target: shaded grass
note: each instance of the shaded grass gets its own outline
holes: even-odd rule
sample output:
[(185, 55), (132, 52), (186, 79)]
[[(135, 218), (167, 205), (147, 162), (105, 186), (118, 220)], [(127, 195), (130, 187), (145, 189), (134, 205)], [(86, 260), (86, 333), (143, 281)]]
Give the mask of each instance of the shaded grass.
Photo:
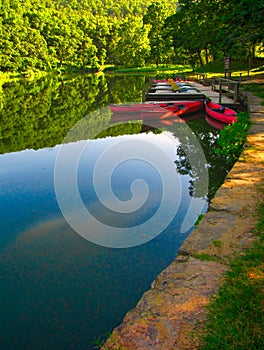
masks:
[[(224, 71), (224, 60), (222, 59), (223, 60), (218, 60), (212, 61), (207, 64), (203, 66), (198, 67), (194, 70), (198, 71), (196, 72), (200, 72), (204, 73), (209, 72), (220, 73)], [(232, 59), (231, 62), (231, 71), (245, 71), (249, 70), (248, 60), (244, 59)], [(255, 61), (251, 71), (259, 72), (264, 70), (263, 66), (264, 64), (264, 60), (263, 58), (255, 59)]]
[(264, 104), (264, 83), (253, 83), (251, 84), (243, 84), (242, 86), (243, 90), (254, 93), (254, 95), (255, 95), (263, 99), (263, 101), (261, 103), (263, 106)]
[(201, 261), (218, 261), (218, 258), (212, 255), (204, 253), (193, 253), (192, 256), (197, 259)]
[[(213, 73), (223, 73), (224, 71), (224, 60), (217, 60), (212, 62), (211, 62), (201, 67), (197, 67), (197, 69), (194, 69), (198, 72), (205, 73), (215, 72)], [(232, 61), (231, 62), (231, 70), (233, 71), (242, 70), (246, 71), (248, 68), (248, 62), (245, 60), (234, 60)]]
[[(232, 79), (237, 80), (244, 80), (251, 79), (255, 77), (264, 78), (264, 60), (260, 58), (255, 60), (255, 63), (251, 70), (248, 66), (248, 61), (244, 59), (235, 59), (231, 61), (231, 73)], [(205, 74), (207, 78), (218, 77), (224, 77), (224, 64), (223, 60), (217, 60), (204, 65), (205, 66), (196, 67), (195, 70), (196, 73)]]
[(221, 286), (216, 296), (208, 307), (208, 319), (202, 337), (202, 345), (199, 350), (217, 350), (221, 349), (230, 350), (251, 350), (264, 349), (264, 248), (264, 201), (259, 206), (258, 214), (259, 218), (259, 223), (256, 231), (257, 239), (251, 248), (247, 249), (244, 255), (236, 258), (230, 265), (230, 271), (227, 273), (225, 285)]

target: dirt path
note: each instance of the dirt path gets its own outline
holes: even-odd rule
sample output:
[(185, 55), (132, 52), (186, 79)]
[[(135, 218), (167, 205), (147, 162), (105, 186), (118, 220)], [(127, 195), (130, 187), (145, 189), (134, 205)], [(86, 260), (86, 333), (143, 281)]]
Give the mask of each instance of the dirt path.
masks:
[(249, 132), (248, 140), (238, 162), (233, 167), (222, 186), (217, 192), (206, 214), (199, 225), (184, 242), (180, 249), (177, 258), (154, 281), (150, 290), (145, 293), (135, 308), (127, 313), (121, 325), (116, 328), (107, 343), (107, 349), (139, 350), (184, 350), (199, 349), (199, 343), (195, 335), (200, 323), (205, 320), (206, 312), (205, 306), (209, 303), (211, 296), (216, 292), (226, 270), (228, 260), (236, 254), (241, 254), (244, 248), (254, 240), (253, 230), (256, 224), (255, 212), (261, 193), (258, 187), (263, 186), (264, 174), (264, 106), (260, 105), (261, 100), (250, 93), (246, 93), (249, 102), (252, 126)]

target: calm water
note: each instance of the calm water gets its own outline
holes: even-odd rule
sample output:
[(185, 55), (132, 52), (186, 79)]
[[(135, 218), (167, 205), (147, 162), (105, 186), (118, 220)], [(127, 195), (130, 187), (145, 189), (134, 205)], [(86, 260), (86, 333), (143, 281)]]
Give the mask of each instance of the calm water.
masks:
[[(177, 254), (178, 248), (193, 228), (193, 218), (206, 210), (208, 201), (221, 183), (226, 173), (223, 160), (216, 157), (214, 151), (218, 130), (209, 125), (202, 114), (190, 117), (187, 124), (176, 121), (165, 124), (152, 120), (148, 122), (136, 121), (116, 125), (109, 109), (97, 110), (113, 103), (141, 101), (141, 92), (148, 78), (143, 76), (103, 76), (78, 76), (66, 79), (46, 79), (25, 83), (7, 84), (3, 86), (0, 103), (0, 182), (0, 300), (1, 304), (0, 323), (0, 349), (92, 349), (96, 337), (106, 333), (121, 322), (126, 312), (135, 306), (144, 291), (148, 289), (155, 276), (167, 266)], [(72, 221), (62, 215), (58, 192), (66, 198), (67, 210), (82, 223), (79, 209), (68, 193), (72, 180), (69, 175), (77, 148), (81, 147), (75, 180), (84, 206), (104, 226), (98, 227), (88, 223), (85, 227), (90, 240), (85, 239), (73, 229)], [(124, 232), (128, 228), (135, 233), (130, 247), (113, 236), (109, 242), (105, 237), (105, 226)], [(177, 175), (167, 191), (163, 190), (164, 161), (165, 157)], [(163, 198), (166, 203), (165, 210), (168, 214), (176, 203), (175, 215), (156, 238), (154, 229), (162, 227), (165, 215), (159, 215)], [(147, 162), (141, 157), (133, 156), (139, 144), (147, 152), (145, 145), (153, 145), (152, 161)], [(114, 203), (113, 195), (124, 203), (136, 199), (125, 212), (119, 213), (110, 206)], [(112, 193), (108, 194), (109, 165), (116, 156), (116, 165), (111, 174), (111, 186)], [(122, 149), (127, 151), (130, 146), (133, 151), (129, 159), (118, 161)], [(63, 160), (59, 176), (54, 168), (64, 151), (68, 161)], [(209, 172), (209, 191), (205, 188), (202, 168)], [(192, 140), (199, 140), (205, 157), (205, 164), (200, 157), (199, 148)], [(136, 184), (134, 194), (131, 185), (138, 178), (147, 183), (148, 190), (140, 183)], [(103, 205), (95, 188), (95, 181), (104, 199), (107, 203)], [(93, 176), (98, 159), (102, 163), (94, 180)], [(154, 216), (155, 220), (148, 226), (142, 225)], [(162, 157), (155, 147), (159, 147), (166, 156)], [(134, 237), (141, 240), (139, 245), (134, 244)], [(114, 155), (108, 154), (109, 149), (114, 150)], [(93, 243), (99, 238), (100, 245)], [(135, 231), (143, 226), (142, 232)], [(74, 127), (69, 137), (69, 130)]]

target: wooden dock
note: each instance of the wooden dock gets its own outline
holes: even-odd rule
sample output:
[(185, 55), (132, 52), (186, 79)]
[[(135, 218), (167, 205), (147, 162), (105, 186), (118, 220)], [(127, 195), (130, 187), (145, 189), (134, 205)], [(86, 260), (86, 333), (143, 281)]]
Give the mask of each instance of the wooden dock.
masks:
[(234, 100), (226, 96), (225, 95), (213, 90), (212, 87), (213, 86), (205, 86), (196, 82), (191, 82), (191, 85), (211, 100), (216, 103), (220, 103), (227, 106), (232, 106), (235, 104)]
[(191, 81), (187, 83), (195, 89), (181, 93), (177, 91), (175, 92), (169, 90), (165, 91), (163, 86), (162, 89), (158, 89), (154, 92), (149, 92), (143, 96), (143, 102), (151, 102), (156, 101), (154, 102), (165, 101), (179, 101), (196, 100), (207, 99), (207, 98), (216, 103), (220, 103), (220, 104), (234, 108), (240, 105), (232, 99), (219, 92), (213, 90), (211, 86), (205, 86), (199, 83)]

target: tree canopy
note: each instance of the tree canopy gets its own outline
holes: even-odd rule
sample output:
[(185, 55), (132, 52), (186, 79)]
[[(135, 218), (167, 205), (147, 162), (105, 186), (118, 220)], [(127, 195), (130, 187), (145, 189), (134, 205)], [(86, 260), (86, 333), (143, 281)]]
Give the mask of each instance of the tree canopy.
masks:
[(201, 65), (203, 64), (202, 55), (206, 63), (213, 59), (225, 56), (235, 55), (241, 57), (254, 56), (256, 45), (263, 53), (264, 33), (263, 28), (264, 6), (264, 0), (260, 0), (256, 2), (253, 0), (232, 0), (228, 1), (222, 0), (180, 0), (178, 6), (178, 11), (174, 14), (166, 19), (165, 23), (167, 40), (171, 40), (171, 42), (176, 54), (184, 55), (189, 59), (195, 62), (199, 61)]
[(125, 66), (144, 66), (149, 64), (172, 63), (182, 63), (187, 59), (192, 65), (200, 64), (225, 55), (237, 54), (241, 56), (253, 58), (255, 53), (256, 47), (263, 48), (264, 35), (263, 23), (264, 9), (264, 0), (255, 1), (251, 0), (182, 0), (178, 1), (168, 0), (121, 0), (117, 2), (109, 0), (41, 0), (2, 0), (2, 5), (0, 9), (0, 70), (4, 72), (25, 72), (29, 70), (85, 70), (92, 67), (95, 71), (106, 64)]

